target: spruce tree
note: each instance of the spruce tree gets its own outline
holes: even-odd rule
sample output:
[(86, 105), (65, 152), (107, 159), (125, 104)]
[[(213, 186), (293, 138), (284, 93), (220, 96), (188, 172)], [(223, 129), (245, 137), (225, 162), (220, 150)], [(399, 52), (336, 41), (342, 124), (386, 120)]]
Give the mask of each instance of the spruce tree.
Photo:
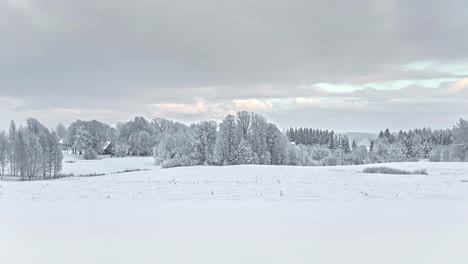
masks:
[(353, 139), (352, 144), (352, 150), (355, 150), (357, 147), (356, 141)]

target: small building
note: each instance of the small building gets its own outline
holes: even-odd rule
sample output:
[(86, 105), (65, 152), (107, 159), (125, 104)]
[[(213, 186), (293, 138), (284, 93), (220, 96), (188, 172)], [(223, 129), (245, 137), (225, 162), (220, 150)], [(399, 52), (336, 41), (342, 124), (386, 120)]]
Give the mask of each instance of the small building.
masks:
[(115, 146), (113, 142), (109, 141), (107, 141), (102, 148), (101, 155), (109, 155), (113, 156), (115, 153)]

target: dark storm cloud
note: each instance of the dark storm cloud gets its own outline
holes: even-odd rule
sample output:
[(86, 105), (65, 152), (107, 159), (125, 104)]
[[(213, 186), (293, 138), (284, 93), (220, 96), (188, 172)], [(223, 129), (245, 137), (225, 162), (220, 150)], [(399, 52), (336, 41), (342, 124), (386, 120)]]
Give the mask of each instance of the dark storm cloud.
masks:
[(468, 59), (468, 21), (466, 17), (468, 6), (467, 1), (377, 1), (365, 0), (337, 1), (282, 1), (278, 0), (240, 1), (143, 1), (105, 0), (101, 1), (27, 0), (9, 0), (0, 2), (0, 97), (12, 98), (24, 101), (13, 108), (23, 111), (44, 110), (54, 108), (112, 109), (117, 112), (137, 112), (143, 105), (169, 103), (194, 103), (202, 99), (205, 103), (214, 103), (226, 100), (323, 96), (324, 90), (312, 85), (318, 83), (345, 84), (363, 86), (367, 83), (385, 81), (463, 77), (456, 73), (431, 69), (410, 71), (403, 66), (420, 61), (435, 61), (442, 64), (463, 63)]

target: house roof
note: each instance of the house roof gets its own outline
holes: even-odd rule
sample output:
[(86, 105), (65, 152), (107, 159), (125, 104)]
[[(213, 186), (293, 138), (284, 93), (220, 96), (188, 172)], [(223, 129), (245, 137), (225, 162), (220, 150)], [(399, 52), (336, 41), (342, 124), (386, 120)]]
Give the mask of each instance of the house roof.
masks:
[(107, 149), (112, 142), (110, 141), (106, 141), (106, 142), (103, 147), (103, 149)]

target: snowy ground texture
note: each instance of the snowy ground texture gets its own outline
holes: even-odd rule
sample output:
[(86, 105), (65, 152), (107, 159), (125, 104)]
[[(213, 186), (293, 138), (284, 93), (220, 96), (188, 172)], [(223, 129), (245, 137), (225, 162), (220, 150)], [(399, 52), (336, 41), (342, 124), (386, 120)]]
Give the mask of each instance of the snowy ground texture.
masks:
[(74, 160), (74, 163), (65, 163), (63, 173), (77, 175), (106, 174), (94, 177), (72, 177), (46, 181), (22, 182), (0, 181), (0, 263), (361, 263), (453, 263), (468, 264), (468, 163), (399, 163), (382, 165), (406, 170), (427, 169), (429, 175), (386, 175), (361, 173), (365, 167), (378, 165), (335, 167), (239, 166), (227, 167), (200, 167), (164, 169), (154, 166), (151, 158), (117, 158), (94, 161)]
[[(102, 174), (107, 175), (94, 177), (70, 177), (47, 181), (17, 182), (0, 182), (0, 201), (34, 200), (43, 201), (98, 200), (147, 200), (151, 201), (174, 200), (287, 200), (339, 200), (346, 201), (378, 199), (390, 200), (419, 199), (468, 200), (468, 163), (401, 163), (354, 166), (314, 167), (266, 166), (251, 165), (218, 167), (205, 166), (164, 169), (153, 165), (152, 158), (112, 158), (94, 161), (77, 160), (73, 163), (65, 163), (63, 173), (77, 175)], [(361, 171), (368, 166), (385, 166), (407, 170), (427, 169), (429, 175), (398, 175), (366, 174)], [(126, 173), (121, 172), (131, 170), (142, 170)]]

